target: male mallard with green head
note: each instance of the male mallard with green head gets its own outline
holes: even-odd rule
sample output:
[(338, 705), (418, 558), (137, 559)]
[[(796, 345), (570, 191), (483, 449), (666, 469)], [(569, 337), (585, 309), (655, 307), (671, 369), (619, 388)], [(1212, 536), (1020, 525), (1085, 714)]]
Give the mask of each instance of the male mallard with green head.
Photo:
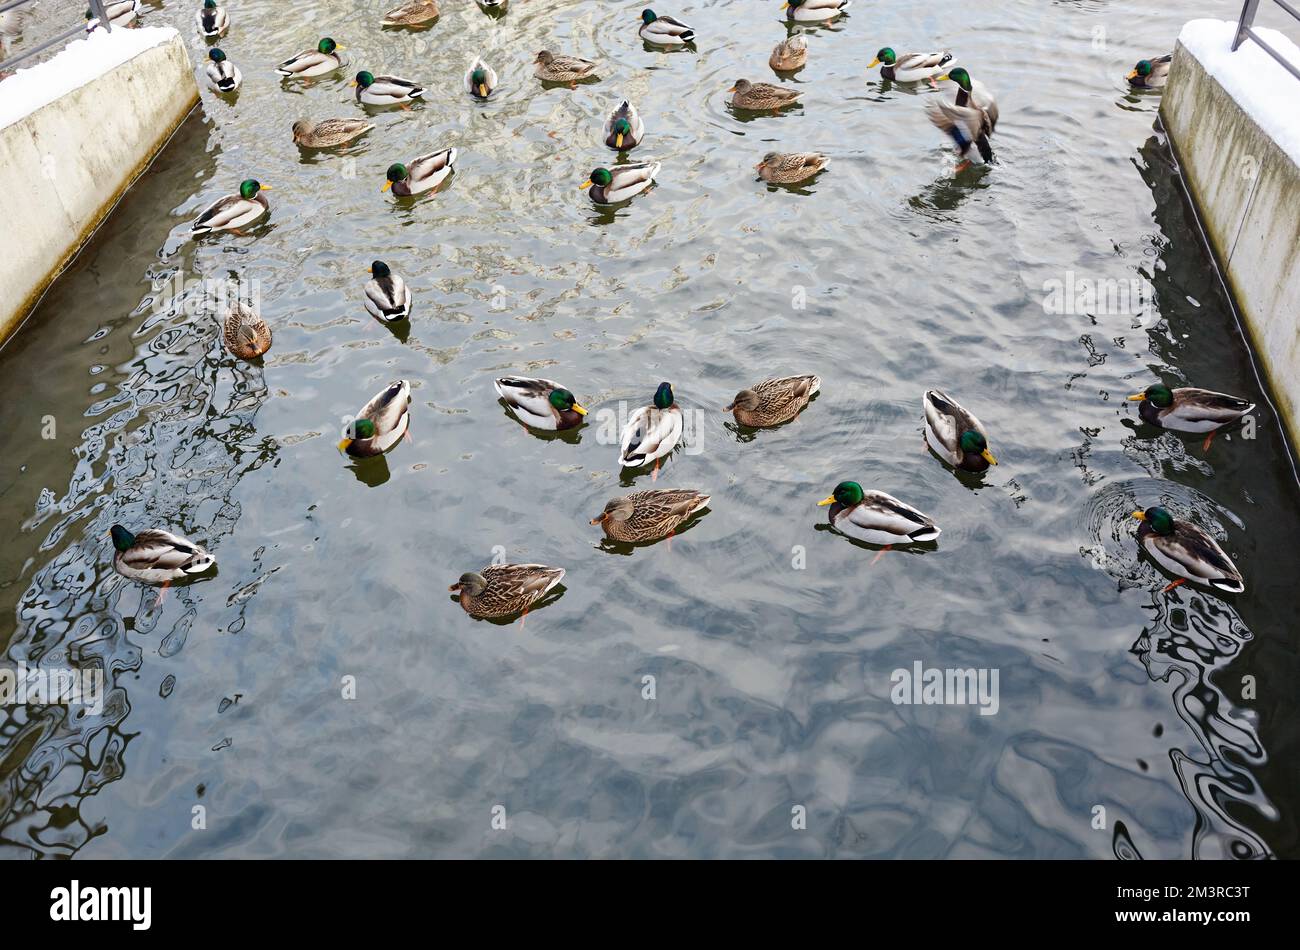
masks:
[(661, 167), (661, 163), (656, 161), (615, 165), (611, 168), (600, 167), (593, 170), (587, 180), (581, 185), (580, 189), (590, 188), (589, 195), (592, 201), (598, 204), (613, 204), (632, 198), (649, 188)]
[(838, 484), (831, 495), (818, 502), (818, 506), (830, 506), (828, 520), (833, 528), (852, 538), (889, 549), (894, 546), (933, 541), (939, 537), (941, 530), (929, 516), (882, 491), (866, 490), (856, 481), (846, 481)]
[(1136, 537), (1140, 545), (1162, 568), (1179, 578), (1163, 588), (1165, 593), (1189, 580), (1222, 592), (1239, 593), (1245, 589), (1241, 573), (1215, 540), (1201, 528), (1188, 521), (1175, 519), (1162, 505), (1131, 513), (1140, 523)]
[(946, 462), (956, 468), (972, 472), (983, 472), (991, 465), (997, 465), (997, 460), (988, 448), (986, 429), (976, 417), (944, 392), (936, 389), (925, 392), (923, 400), (925, 419), (925, 440), (928, 446)]
[(281, 63), (275, 70), (279, 75), (289, 78), (312, 78), (328, 74), (345, 66), (347, 61), (337, 54), (343, 50), (331, 37), (325, 37), (320, 40), (316, 49), (304, 51)]
[(897, 82), (911, 82), (938, 77), (954, 66), (952, 54), (947, 50), (928, 53), (906, 53), (899, 55), (890, 47), (884, 47), (879, 50), (867, 68), (871, 69), (880, 64), (882, 78)]
[(1149, 59), (1141, 59), (1125, 77), (1133, 88), (1155, 89), (1164, 87), (1167, 82), (1172, 60), (1172, 54), (1167, 54)]
[(588, 410), (576, 401), (574, 394), (567, 388), (551, 380), (518, 376), (506, 376), (496, 380), (494, 384), (496, 391), (512, 414), (524, 425), (541, 430), (552, 431), (571, 429), (581, 424)]
[(673, 17), (657, 15), (652, 9), (646, 8), (641, 13), (641, 25), (638, 29), (638, 34), (644, 41), (653, 45), (670, 47), (683, 45), (693, 42), (695, 35), (694, 29)]
[(271, 186), (263, 184), (253, 178), (241, 182), (238, 194), (223, 196), (206, 208), (191, 226), (191, 237), (204, 235), (219, 231), (231, 231), (241, 235), (240, 229), (253, 223), (269, 213), (269, 204), (262, 192), (271, 190)]
[(386, 181), (381, 190), (386, 191), (391, 188), (394, 195), (406, 197), (423, 193), (438, 187), (452, 172), (459, 152), (454, 148), (447, 148), (412, 159), (409, 164), (396, 163), (388, 167), (386, 174)]
[(1207, 452), (1216, 431), (1239, 420), (1254, 409), (1256, 405), (1242, 398), (1208, 390), (1191, 387), (1170, 388), (1158, 383), (1150, 386), (1143, 392), (1129, 396), (1127, 400), (1140, 402), (1139, 415), (1144, 422), (1164, 429), (1193, 433), (1208, 433), (1203, 443), (1203, 450)]
[(644, 137), (644, 125), (635, 108), (628, 100), (623, 100), (607, 119), (602, 132), (604, 142), (608, 147), (617, 151), (629, 151), (638, 146)]
[(411, 388), (408, 380), (397, 380), (390, 384), (367, 403), (348, 426), (343, 439), (338, 444), (338, 448), (350, 456), (364, 458), (380, 455), (392, 448), (409, 430), (409, 410)]
[(216, 563), (216, 559), (200, 546), (181, 536), (159, 529), (147, 529), (134, 534), (119, 524), (114, 524), (110, 532), (115, 550), (114, 569), (125, 577), (145, 583), (167, 585), (180, 578), (205, 572)]
[(660, 460), (670, 455), (677, 446), (683, 431), (683, 416), (681, 408), (676, 404), (671, 384), (663, 381), (656, 390), (652, 404), (638, 408), (629, 417), (622, 434), (620, 446), (620, 465), (624, 468), (637, 468), (654, 461), (656, 477)]

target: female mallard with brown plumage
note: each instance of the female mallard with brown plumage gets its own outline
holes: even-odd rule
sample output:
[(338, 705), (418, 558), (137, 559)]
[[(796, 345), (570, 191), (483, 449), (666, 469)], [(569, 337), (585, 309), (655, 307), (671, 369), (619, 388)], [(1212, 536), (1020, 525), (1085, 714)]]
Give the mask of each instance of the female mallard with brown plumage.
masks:
[(840, 482), (829, 497), (818, 502), (819, 506), (831, 506), (827, 517), (831, 526), (845, 535), (867, 543), (889, 547), (936, 540), (942, 531), (929, 516), (882, 491), (865, 491), (857, 481)]
[(925, 418), (925, 439), (928, 446), (946, 462), (956, 468), (972, 472), (981, 472), (998, 462), (988, 448), (986, 432), (981, 422), (971, 413), (941, 390), (926, 391), (923, 399)]
[(537, 53), (534, 61), (536, 77), (544, 82), (560, 83), (574, 85), (579, 82), (593, 77), (596, 67), (595, 63), (575, 56), (557, 55), (545, 49)]
[(347, 144), (375, 128), (374, 124), (362, 119), (338, 118), (329, 118), (314, 124), (304, 118), (296, 121), (292, 125), (293, 140), (299, 147), (321, 149), (335, 147)]
[(252, 360), (260, 357), (268, 351), (272, 343), (272, 336), (269, 326), (255, 310), (237, 301), (231, 305), (223, 322), (223, 337), (226, 348), (232, 355), (244, 360)]
[(744, 426), (757, 427), (775, 426), (795, 418), (807, 405), (810, 399), (819, 392), (821, 380), (815, 374), (789, 377), (765, 379), (752, 387), (740, 391), (733, 400), (724, 410), (733, 412), (737, 422)]
[(1226, 593), (1241, 593), (1245, 586), (1241, 573), (1215, 540), (1201, 528), (1188, 521), (1175, 519), (1167, 509), (1161, 506), (1154, 506), (1141, 511), (1132, 512), (1132, 517), (1141, 521), (1137, 534), (1138, 543), (1163, 568), (1179, 578), (1163, 588), (1166, 592), (1189, 580)]
[(678, 527), (709, 504), (710, 497), (692, 489), (657, 489), (636, 492), (609, 500), (603, 512), (591, 520), (591, 525), (599, 524), (610, 539), (622, 542), (650, 542), (671, 536)]
[(463, 573), (458, 581), (449, 587), (450, 592), (459, 592), (459, 603), (465, 611), (474, 617), (496, 619), (527, 613), (530, 607), (543, 597), (563, 579), (566, 570), (538, 564), (493, 564), (479, 571)]
[(410, 383), (406, 380), (396, 380), (373, 397), (361, 410), (347, 428), (344, 438), (338, 444), (338, 448), (353, 457), (371, 457), (380, 455), (392, 448), (409, 430)]
[(1164, 429), (1193, 433), (1208, 433), (1203, 443), (1203, 451), (1207, 451), (1216, 431), (1239, 420), (1255, 408), (1255, 404), (1241, 398), (1213, 391), (1191, 387), (1170, 388), (1162, 384), (1154, 384), (1141, 393), (1129, 396), (1128, 401), (1140, 401), (1139, 415), (1144, 422)]
[(384, 14), (380, 26), (393, 27), (423, 27), (430, 24), (439, 17), (439, 8), (435, 0), (410, 0)]
[(110, 532), (115, 549), (114, 567), (117, 572), (128, 578), (150, 584), (166, 585), (185, 576), (203, 573), (216, 563), (216, 559), (201, 547), (185, 538), (160, 529), (147, 529), (134, 534), (120, 524), (114, 524)]
[(764, 82), (753, 83), (746, 79), (738, 79), (727, 91), (733, 94), (731, 103), (734, 108), (752, 111), (763, 111), (778, 110), (794, 104), (802, 93)]
[(517, 376), (508, 376), (497, 379), (493, 386), (512, 414), (524, 425), (547, 431), (556, 431), (574, 428), (581, 424), (588, 410), (578, 403), (572, 392), (558, 383), (546, 379)]
[(822, 171), (827, 166), (828, 158), (820, 153), (788, 153), (768, 152), (755, 167), (761, 179), (771, 184), (796, 184), (806, 181)]
[(806, 65), (808, 50), (806, 41), (801, 34), (796, 34), (777, 44), (774, 48), (769, 59), (769, 65), (775, 72), (792, 72), (802, 68)]

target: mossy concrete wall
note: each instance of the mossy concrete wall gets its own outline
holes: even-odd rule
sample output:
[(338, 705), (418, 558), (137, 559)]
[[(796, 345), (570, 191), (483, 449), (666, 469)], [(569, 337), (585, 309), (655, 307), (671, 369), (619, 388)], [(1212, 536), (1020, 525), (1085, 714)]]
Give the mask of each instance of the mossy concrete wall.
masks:
[[(1169, 80), (1163, 93), (1160, 115), (1212, 249), (1272, 385), (1294, 445), (1300, 442), (1300, 168), (1180, 42), (1175, 49)], [(1300, 102), (1300, 83), (1296, 84), (1295, 97)]]
[(22, 324), (46, 289), (72, 259), (197, 103), (199, 95), (188, 53), (180, 36), (173, 36), (0, 130), (0, 203), (3, 207), (3, 224), (0, 228), (0, 344)]

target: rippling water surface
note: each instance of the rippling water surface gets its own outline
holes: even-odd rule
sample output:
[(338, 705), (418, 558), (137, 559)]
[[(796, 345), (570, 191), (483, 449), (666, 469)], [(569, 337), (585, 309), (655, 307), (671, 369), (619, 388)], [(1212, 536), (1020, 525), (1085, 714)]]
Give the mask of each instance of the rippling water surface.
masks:
[[(773, 81), (766, 56), (786, 31), (774, 3), (690, 0), (662, 7), (698, 29), (698, 49), (663, 54), (635, 36), (640, 3), (516, 0), (500, 19), (455, 0), (428, 32), (380, 31), (382, 3), (336, 0), (309, 14), (274, 0), (229, 0), (233, 31), (221, 44), (246, 77), (236, 101), (205, 100), (1, 357), (0, 610), (7, 662), (104, 669), (113, 688), (101, 713), (11, 705), (0, 724), (0, 847), (7, 856), (1245, 857), (1298, 855), (1293, 547), (1300, 516), (1286, 445), (1183, 200), (1151, 97), (1129, 95), (1122, 76), (1137, 58), (1169, 49), (1181, 23), (1208, 10), (1196, 2), (861, 2), (831, 28), (810, 30), (802, 105), (776, 117), (732, 114), (725, 90), (738, 77)], [(711, 492), (711, 512), (670, 544), (607, 551), (587, 519), (645, 475), (621, 476), (599, 420), (564, 438), (530, 436), (496, 402), (490, 380), (509, 372), (557, 377), (597, 411), (642, 405), (666, 378), (688, 412), (690, 441), (657, 482)], [(879, 48), (951, 47), (1000, 97), (996, 166), (958, 176), (921, 106), (933, 90), (886, 85), (863, 68)], [(376, 131), (343, 153), (300, 154), (288, 135), (294, 118), (358, 114), (345, 78), (281, 87), (270, 67), (324, 35), (337, 37), (354, 67), (405, 74), (429, 89), (413, 110), (375, 111)], [(1178, 588), (1137, 554), (1129, 511), (1162, 500), (1217, 533), (1248, 578), (1248, 593), (1230, 600)], [(887, 490), (933, 514), (945, 531), (930, 551), (875, 553), (827, 530), (816, 502), (846, 477)], [(1245, 394), (1259, 402), (1252, 438), (1219, 436), (1212, 448), (1141, 425), (1124, 397), (1158, 378)], [(567, 567), (563, 596), (513, 627), (471, 621), (449, 597), (446, 585), (497, 555)], [(113, 522), (183, 530), (218, 556), (216, 574), (157, 595), (114, 574), (106, 531)], [(636, 157), (663, 161), (657, 187), (622, 207), (596, 210), (576, 186), (611, 154), (598, 143), (602, 117), (624, 95), (637, 102), (649, 132)], [(956, 476), (922, 449), (920, 396), (927, 386), (944, 386), (983, 418), (1002, 463), (983, 477)], [(413, 382), (412, 441), (380, 461), (348, 462), (333, 448), (344, 420), (391, 379)], [(231, 362), (195, 280), (251, 281), (276, 338), (263, 367)], [(892, 704), (890, 672), (924, 666), (998, 669), (1000, 709)], [(720, 407), (764, 375), (816, 371), (824, 390), (796, 424), (739, 433)], [(247, 176), (273, 184), (271, 222), (245, 236), (185, 241), (190, 220)], [(438, 195), (406, 203), (380, 193), (385, 166), (446, 144), (462, 152), (456, 176)], [(1143, 300), (1121, 312), (1045, 313), (1045, 282), (1081, 278), (1138, 281)], [(378, 325), (360, 306), (366, 266), (381, 257), (407, 278), (417, 298), (409, 332)], [(806, 188), (767, 188), (751, 169), (771, 149), (822, 149), (832, 166)], [(542, 46), (600, 60), (601, 83), (544, 90), (530, 71)], [(477, 50), (502, 74), (501, 92), (484, 106), (467, 101), (459, 77)], [(200, 59), (191, 3), (147, 7), (146, 22), (177, 24)]]

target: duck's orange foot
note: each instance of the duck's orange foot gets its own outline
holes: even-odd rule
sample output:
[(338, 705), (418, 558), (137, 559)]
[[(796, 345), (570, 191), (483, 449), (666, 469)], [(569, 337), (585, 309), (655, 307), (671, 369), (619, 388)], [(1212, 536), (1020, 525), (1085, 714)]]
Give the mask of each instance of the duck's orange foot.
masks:
[(1162, 589), (1161, 593), (1167, 593), (1180, 586), (1186, 583), (1186, 579), (1181, 578), (1171, 582)]
[(1208, 452), (1215, 434), (1215, 431), (1211, 431), (1203, 441), (1202, 448), (1203, 453)]
[(954, 174), (959, 174), (970, 168), (972, 164), (970, 160), (965, 160), (956, 167)]
[(888, 551), (892, 550), (892, 545), (887, 545), (880, 550), (870, 562), (872, 566)]

